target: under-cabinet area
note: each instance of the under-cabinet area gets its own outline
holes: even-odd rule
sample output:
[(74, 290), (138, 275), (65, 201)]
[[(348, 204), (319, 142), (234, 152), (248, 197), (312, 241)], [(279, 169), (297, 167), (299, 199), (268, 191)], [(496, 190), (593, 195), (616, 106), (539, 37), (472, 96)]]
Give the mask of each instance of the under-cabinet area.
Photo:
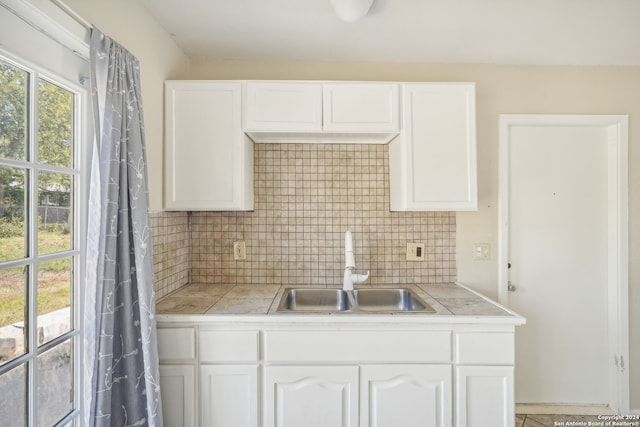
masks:
[(432, 324), (427, 320), (414, 320), (392, 324), (386, 319), (366, 319), (323, 323), (298, 317), (262, 322), (234, 321), (160, 322), (159, 334), (163, 407), (166, 426), (326, 427), (409, 426), (514, 426), (513, 379), (514, 349), (513, 325), (505, 321), (480, 325), (456, 322)]
[(460, 211), (477, 209), (476, 135), (475, 122), (475, 85), (471, 83), (336, 82), (311, 81), (166, 81), (165, 86), (165, 149), (164, 206), (166, 210), (220, 211), (250, 211), (254, 209), (253, 149), (255, 143), (386, 144), (388, 150), (390, 191), (387, 208), (393, 211)]

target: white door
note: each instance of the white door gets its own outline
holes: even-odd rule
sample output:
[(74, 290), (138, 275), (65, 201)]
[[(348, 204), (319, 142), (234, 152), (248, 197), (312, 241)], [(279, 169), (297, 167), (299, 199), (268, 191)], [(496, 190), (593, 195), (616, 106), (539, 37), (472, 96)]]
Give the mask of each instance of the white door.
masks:
[(620, 354), (618, 345), (610, 339), (617, 324), (611, 315), (618, 310), (616, 295), (623, 286), (619, 279), (620, 188), (617, 162), (620, 149), (610, 125), (591, 123), (583, 117), (574, 122), (564, 122), (568, 116), (547, 116), (547, 123), (534, 115), (530, 122), (517, 116), (501, 116), (501, 212), (506, 234), (502, 239), (504, 253), (501, 268), (504, 288), (509, 283), (511, 292), (501, 292), (501, 301), (527, 319), (527, 324), (516, 331), (516, 402), (531, 404), (617, 405), (619, 385), (615, 374), (614, 357)]

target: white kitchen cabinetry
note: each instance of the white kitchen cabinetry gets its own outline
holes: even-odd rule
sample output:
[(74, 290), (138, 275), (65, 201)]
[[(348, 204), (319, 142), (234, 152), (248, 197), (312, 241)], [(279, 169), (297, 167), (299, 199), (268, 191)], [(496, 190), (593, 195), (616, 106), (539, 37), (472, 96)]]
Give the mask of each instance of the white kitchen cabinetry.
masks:
[(219, 320), (175, 326), (169, 321), (160, 322), (158, 332), (163, 410), (168, 426), (206, 426), (279, 427), (314, 426), (359, 427), (487, 427), (513, 427), (515, 412), (513, 379), (514, 359), (514, 326), (509, 324), (419, 326), (406, 322), (394, 326), (391, 322), (344, 324), (303, 323), (297, 317), (281, 316), (282, 324), (277, 321), (248, 323)]
[(231, 331), (218, 331), (201, 328), (199, 334), (200, 390), (201, 426), (210, 427), (257, 427), (259, 423), (258, 403), (259, 393), (259, 332), (255, 330)]
[(400, 128), (399, 117), (399, 111), (398, 84), (369, 83), (337, 83), (335, 84), (323, 84), (323, 130), (333, 132), (361, 132), (365, 133), (378, 132), (399, 132)]
[(471, 83), (402, 83), (402, 134), (390, 143), (389, 151), (391, 211), (454, 211), (477, 210), (477, 185), (475, 107), (475, 85)]
[(258, 427), (258, 365), (201, 365), (200, 370), (200, 401), (202, 426), (213, 427)]
[(158, 351), (160, 363), (159, 368), (163, 418), (165, 427), (193, 427), (197, 426), (195, 359), (196, 355), (195, 342), (195, 327), (171, 327), (158, 329)]
[(442, 427), (451, 426), (452, 408), (452, 369), (450, 365), (363, 365), (360, 371), (360, 427)]
[(322, 85), (318, 83), (305, 83), (247, 82), (245, 88), (244, 129), (249, 132), (313, 132), (322, 130)]
[(267, 366), (265, 372), (266, 405), (265, 409), (266, 427), (358, 427), (358, 366)]
[(514, 381), (513, 376), (515, 355), (514, 350), (514, 336), (510, 333), (494, 333), (460, 332), (455, 337), (456, 386), (456, 427), (480, 427), (485, 426), (508, 427), (513, 426), (515, 417), (514, 388)]
[(253, 210), (253, 142), (282, 143), (389, 143), (389, 167), (390, 207), (392, 211), (464, 211), (477, 209), (477, 180), (475, 114), (475, 87), (473, 83), (428, 83), (280, 81), (167, 81), (165, 103), (165, 188), (164, 205), (166, 210)]
[(257, 82), (246, 82), (244, 89), (244, 130), (256, 142), (281, 143), (285, 142), (308, 143), (386, 143), (398, 134), (400, 126), (399, 121), (399, 91), (397, 83), (325, 82)]
[(164, 426), (169, 427), (196, 427), (195, 389), (196, 385), (195, 374), (195, 369), (193, 365), (168, 365), (162, 364), (159, 366), (162, 408)]
[[(384, 330), (309, 330), (305, 331), (275, 330), (264, 333), (264, 361), (269, 364), (285, 364), (289, 366), (266, 366), (267, 420), (268, 426), (307, 425), (279, 423), (278, 421), (295, 419), (293, 415), (284, 417), (278, 414), (287, 413), (286, 407), (303, 405), (305, 399), (310, 407), (299, 414), (330, 409), (332, 416), (346, 424), (317, 424), (322, 425), (373, 427), (398, 426), (451, 427), (452, 407), (452, 333), (447, 330)], [(346, 412), (351, 399), (347, 399), (347, 391), (354, 398), (360, 393), (359, 421), (353, 422), (351, 412)], [(275, 377), (285, 384), (273, 387)], [(319, 413), (314, 415), (321, 421), (328, 418)], [(318, 364), (332, 364), (332, 366), (318, 366)], [(296, 405), (286, 403), (299, 401)], [(326, 398), (327, 403), (318, 403)]]
[(253, 144), (244, 134), (242, 128), (241, 82), (205, 81), (166, 81), (165, 89), (165, 209), (170, 210), (253, 210)]
[(486, 426), (509, 427), (514, 426), (515, 414), (514, 409), (513, 372), (514, 368), (510, 366), (457, 366), (456, 371), (456, 427), (482, 427)]

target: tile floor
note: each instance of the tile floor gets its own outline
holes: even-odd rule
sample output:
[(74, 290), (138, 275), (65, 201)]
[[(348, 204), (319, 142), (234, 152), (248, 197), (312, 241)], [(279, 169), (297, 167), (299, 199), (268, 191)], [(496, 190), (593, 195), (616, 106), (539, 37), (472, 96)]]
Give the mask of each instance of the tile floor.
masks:
[[(516, 420), (515, 427), (555, 427), (565, 425), (588, 425), (588, 421), (595, 422), (600, 421), (597, 415), (559, 415), (555, 414), (551, 415), (539, 414), (516, 414)], [(586, 424), (576, 423), (578, 422), (582, 422)]]

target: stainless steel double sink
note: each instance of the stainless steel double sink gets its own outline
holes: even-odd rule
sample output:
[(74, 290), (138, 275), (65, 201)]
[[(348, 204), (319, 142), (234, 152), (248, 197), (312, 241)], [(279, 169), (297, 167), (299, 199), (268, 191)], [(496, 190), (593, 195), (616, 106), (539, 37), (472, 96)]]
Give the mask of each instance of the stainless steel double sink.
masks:
[(287, 288), (284, 293), (277, 308), (277, 312), (354, 313), (377, 313), (418, 312), (436, 312), (433, 308), (409, 289), (401, 288), (360, 289), (349, 291), (336, 289)]

